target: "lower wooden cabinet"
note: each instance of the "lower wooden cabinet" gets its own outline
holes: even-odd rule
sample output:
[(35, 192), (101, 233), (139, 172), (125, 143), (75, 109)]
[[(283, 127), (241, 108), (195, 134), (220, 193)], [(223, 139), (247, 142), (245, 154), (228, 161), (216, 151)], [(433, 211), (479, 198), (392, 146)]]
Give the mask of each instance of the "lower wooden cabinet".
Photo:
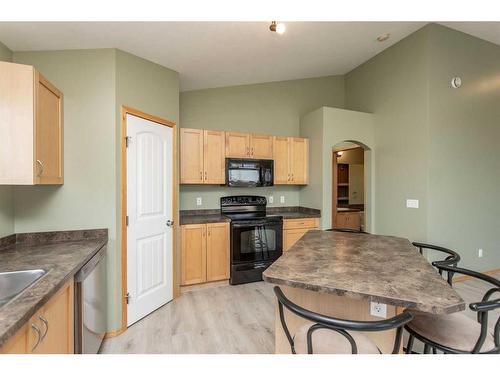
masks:
[(181, 249), (182, 253), (181, 262), (181, 285), (190, 285), (213, 281), (224, 280), (229, 279), (230, 266), (229, 257), (230, 244), (229, 223), (222, 223), (198, 224), (181, 225)]
[(303, 219), (288, 219), (284, 220), (283, 225), (283, 252), (287, 251), (307, 232), (312, 229), (319, 229), (319, 218), (307, 218)]
[(73, 281), (70, 281), (49, 300), (43, 307), (39, 309), (21, 329), (4, 345), (0, 349), (0, 353), (5, 354), (67, 354), (74, 353), (74, 286)]
[(336, 215), (336, 221), (335, 228), (342, 229), (361, 230), (361, 214), (358, 212), (338, 212)]

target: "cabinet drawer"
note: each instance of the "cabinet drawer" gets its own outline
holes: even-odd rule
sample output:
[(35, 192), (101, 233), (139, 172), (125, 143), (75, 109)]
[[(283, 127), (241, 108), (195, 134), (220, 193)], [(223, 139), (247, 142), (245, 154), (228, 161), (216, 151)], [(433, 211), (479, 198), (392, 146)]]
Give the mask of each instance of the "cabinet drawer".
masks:
[(319, 227), (319, 219), (317, 218), (305, 218), (301, 219), (288, 219), (284, 220), (283, 228), (286, 230), (287, 229), (304, 229), (308, 228), (310, 229)]

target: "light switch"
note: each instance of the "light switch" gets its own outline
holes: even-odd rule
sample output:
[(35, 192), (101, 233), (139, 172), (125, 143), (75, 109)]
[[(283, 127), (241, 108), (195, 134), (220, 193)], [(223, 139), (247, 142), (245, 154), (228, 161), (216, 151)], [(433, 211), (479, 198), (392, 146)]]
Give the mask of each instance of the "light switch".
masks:
[(196, 204), (197, 206), (201, 206), (202, 204), (202, 199), (201, 197), (197, 197), (196, 200)]
[(406, 202), (406, 207), (409, 208), (419, 208), (419, 200), (415, 199), (407, 199)]

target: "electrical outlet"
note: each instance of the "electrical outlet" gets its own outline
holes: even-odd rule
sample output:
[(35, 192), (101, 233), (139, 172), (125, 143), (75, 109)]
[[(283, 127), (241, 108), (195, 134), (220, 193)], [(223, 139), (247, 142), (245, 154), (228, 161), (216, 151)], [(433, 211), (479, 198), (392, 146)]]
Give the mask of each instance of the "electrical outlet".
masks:
[(197, 197), (196, 200), (196, 204), (197, 206), (201, 206), (202, 204), (202, 199), (201, 197)]
[(285, 203), (285, 196), (280, 196), (280, 203), (283, 203), (281, 204)]
[(268, 203), (273, 204), (274, 198), (273, 200), (273, 196), (269, 196), (268, 199)]
[(406, 202), (406, 207), (409, 208), (419, 208), (419, 201), (416, 199), (407, 199)]
[(382, 303), (372, 302), (370, 304), (370, 313), (373, 317), (374, 316), (380, 317), (385, 319), (387, 316), (387, 305)]
[(478, 249), (478, 257), (481, 258), (483, 257), (483, 249)]

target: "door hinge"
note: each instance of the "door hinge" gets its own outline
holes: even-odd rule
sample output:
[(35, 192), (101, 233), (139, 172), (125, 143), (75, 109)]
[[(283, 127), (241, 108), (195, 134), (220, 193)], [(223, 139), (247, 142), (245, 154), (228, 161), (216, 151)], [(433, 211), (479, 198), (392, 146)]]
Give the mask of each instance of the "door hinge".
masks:
[(129, 217), (127, 214), (126, 219), (126, 225), (128, 228), (129, 224)]
[(126, 148), (128, 148), (131, 141), (131, 137), (130, 136), (126, 136), (125, 139), (126, 144)]
[(129, 304), (131, 297), (130, 293), (128, 291), (125, 297), (127, 305)]

